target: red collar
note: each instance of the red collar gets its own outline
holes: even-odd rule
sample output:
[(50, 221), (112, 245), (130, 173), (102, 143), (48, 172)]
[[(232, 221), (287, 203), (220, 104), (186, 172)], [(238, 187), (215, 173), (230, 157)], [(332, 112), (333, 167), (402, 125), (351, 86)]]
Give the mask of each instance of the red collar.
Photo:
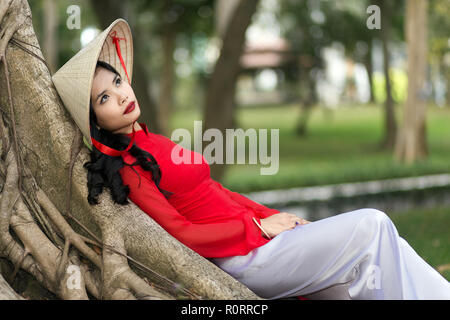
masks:
[[(139, 123), (139, 125), (144, 129), (136, 131), (135, 132), (137, 133), (141, 131), (145, 131), (144, 132), (148, 137), (149, 133), (148, 129), (145, 123)], [(126, 135), (130, 137), (132, 137), (133, 133), (127, 133)]]
[(139, 123), (139, 125), (144, 129), (136, 131), (135, 132), (134, 126), (134, 122), (132, 128), (132, 133), (126, 134), (126, 135), (130, 137), (130, 142), (126, 149), (122, 150), (117, 150), (109, 147), (97, 141), (93, 138), (91, 136), (92, 143), (100, 152), (110, 156), (117, 157), (122, 155), (128, 151), (129, 151), (132, 146), (135, 142), (136, 132), (143, 131), (148, 136), (149, 134), (147, 126), (143, 123)]

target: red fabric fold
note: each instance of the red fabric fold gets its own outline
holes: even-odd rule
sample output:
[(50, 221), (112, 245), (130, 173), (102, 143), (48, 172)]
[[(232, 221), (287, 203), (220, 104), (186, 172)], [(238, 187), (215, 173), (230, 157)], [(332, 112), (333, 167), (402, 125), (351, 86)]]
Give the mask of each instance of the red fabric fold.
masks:
[[(164, 189), (175, 193), (168, 199), (160, 192), (152, 178), (151, 172), (143, 170), (140, 166), (131, 167), (126, 165), (119, 170), (124, 184), (130, 187), (129, 199), (139, 207), (175, 238), (204, 257), (213, 258), (241, 255), (246, 255), (252, 250), (269, 242), (253, 220), (254, 216), (258, 221), (280, 211), (268, 208), (249, 199), (239, 194), (222, 187), (219, 183), (211, 179), (209, 166), (204, 159), (201, 164), (175, 164), (171, 158), (171, 150), (177, 145), (165, 136), (148, 132), (145, 124), (139, 123), (143, 129), (136, 132), (136, 144), (141, 148), (154, 156), (160, 167), (162, 175), (159, 186)], [(126, 163), (131, 164), (137, 160), (130, 154), (125, 152), (122, 156)], [(183, 148), (183, 152), (194, 153), (193, 151)]]

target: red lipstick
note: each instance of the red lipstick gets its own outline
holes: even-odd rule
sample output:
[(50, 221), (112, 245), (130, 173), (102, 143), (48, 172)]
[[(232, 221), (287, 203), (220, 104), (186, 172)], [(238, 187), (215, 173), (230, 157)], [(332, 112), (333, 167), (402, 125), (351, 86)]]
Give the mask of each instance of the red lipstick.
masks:
[(135, 106), (135, 102), (133, 101), (134, 102), (130, 102), (130, 103), (127, 107), (124, 112), (124, 114), (126, 114), (134, 110)]

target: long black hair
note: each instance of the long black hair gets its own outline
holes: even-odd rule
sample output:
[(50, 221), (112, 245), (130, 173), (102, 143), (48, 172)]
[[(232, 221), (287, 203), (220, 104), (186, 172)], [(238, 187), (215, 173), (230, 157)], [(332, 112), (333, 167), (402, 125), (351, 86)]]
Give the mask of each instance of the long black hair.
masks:
[[(133, 166), (139, 165), (145, 170), (151, 172), (152, 178), (160, 192), (167, 198), (174, 193), (161, 189), (159, 185), (162, 173), (154, 157), (148, 152), (141, 149), (134, 143), (129, 151), (137, 160), (132, 164), (126, 164), (123, 160), (121, 156), (114, 157), (101, 153), (94, 145), (90, 154), (91, 161), (87, 162), (83, 165), (88, 171), (88, 201), (91, 205), (98, 204), (98, 195), (101, 194), (105, 186), (109, 188), (114, 202), (120, 204), (124, 205), (129, 203), (127, 199), (130, 190), (128, 185), (124, 185), (119, 170), (125, 165), (129, 165), (139, 175)], [(92, 137), (103, 144), (118, 150), (122, 150), (126, 148), (130, 142), (131, 138), (123, 134), (115, 134), (102, 128), (97, 129), (97, 118), (90, 101), (90, 132)], [(116, 69), (109, 64), (103, 61), (98, 61), (97, 66), (108, 70), (120, 76)]]

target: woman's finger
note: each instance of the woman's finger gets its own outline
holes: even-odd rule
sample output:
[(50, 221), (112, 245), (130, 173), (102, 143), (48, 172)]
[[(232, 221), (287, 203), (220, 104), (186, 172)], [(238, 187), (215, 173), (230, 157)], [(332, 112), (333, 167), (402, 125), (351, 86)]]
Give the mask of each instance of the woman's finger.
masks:
[(307, 224), (310, 223), (310, 222), (302, 218), (298, 218), (297, 220), (296, 218), (295, 224), (298, 225), (300, 224), (301, 225)]

